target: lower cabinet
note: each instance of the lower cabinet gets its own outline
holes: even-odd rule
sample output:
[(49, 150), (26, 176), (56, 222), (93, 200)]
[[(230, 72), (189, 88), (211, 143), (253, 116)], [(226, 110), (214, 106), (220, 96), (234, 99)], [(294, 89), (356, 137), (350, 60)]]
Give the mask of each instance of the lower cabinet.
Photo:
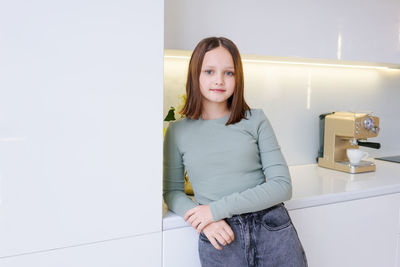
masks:
[(184, 227), (175, 229), (167, 230), (163, 232), (163, 267), (201, 267), (201, 266), (198, 254), (198, 235), (196, 231), (191, 227)]
[(395, 266), (397, 250), (397, 240), (399, 232), (399, 223), (400, 193), (382, 196), (356, 200), (308, 208), (289, 211), (293, 222), (298, 232), (307, 256), (310, 267), (336, 267), (338, 266), (345, 267), (364, 266), (362, 267)]
[[(397, 249), (396, 264), (395, 266), (398, 267), (400, 267), (400, 232), (397, 236)], [(399, 224), (399, 229), (400, 227), (400, 222)]]
[(162, 232), (147, 234), (134, 237), (111, 240), (61, 249), (57, 249), (46, 251), (4, 258), (0, 258), (0, 267), (22, 267), (26, 266), (33, 267), (131, 267), (135, 266), (142, 267), (157, 267), (161, 266), (162, 238)]
[[(400, 193), (383, 196), (361, 199), (288, 211), (299, 235), (308, 259), (309, 267), (353, 267), (357, 266), (368, 267), (393, 266), (400, 267), (400, 223), (399, 219), (400, 203)], [(184, 227), (163, 231), (163, 267), (200, 267), (198, 252), (198, 236), (195, 230), (190, 227)]]

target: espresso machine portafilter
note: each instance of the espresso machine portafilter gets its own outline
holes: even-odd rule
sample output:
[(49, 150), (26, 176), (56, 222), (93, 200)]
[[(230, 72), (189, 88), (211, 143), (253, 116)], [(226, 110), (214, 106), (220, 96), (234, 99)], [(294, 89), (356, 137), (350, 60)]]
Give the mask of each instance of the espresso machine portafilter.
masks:
[(366, 113), (338, 112), (326, 114), (320, 115), (320, 146), (317, 160), (319, 166), (350, 173), (359, 173), (377, 170), (375, 165), (372, 161), (362, 160), (358, 165), (351, 165), (345, 151), (349, 148), (353, 148), (357, 149), (362, 146), (379, 149), (381, 145), (378, 143), (365, 141), (369, 138), (376, 137), (379, 132), (379, 118)]

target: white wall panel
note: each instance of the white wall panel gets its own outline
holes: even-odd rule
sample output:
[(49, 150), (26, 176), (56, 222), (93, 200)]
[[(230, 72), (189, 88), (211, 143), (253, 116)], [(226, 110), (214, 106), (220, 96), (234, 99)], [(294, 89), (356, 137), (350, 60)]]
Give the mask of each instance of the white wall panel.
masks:
[(31, 2), (18, 0), (0, 2), (0, 184), (0, 256), (12, 255), (45, 249), (61, 247), (130, 235), (161, 231), (162, 202), (161, 198), (162, 170), (163, 38), (163, 1), (55, 1), (43, 0)]
[(15, 257), (0, 258), (0, 266), (5, 267), (21, 267), (25, 266), (34, 267), (114, 267), (132, 267), (134, 266), (157, 267), (161, 266), (161, 232), (157, 233), (128, 238), (100, 242), (92, 244), (53, 250), (23, 255)]

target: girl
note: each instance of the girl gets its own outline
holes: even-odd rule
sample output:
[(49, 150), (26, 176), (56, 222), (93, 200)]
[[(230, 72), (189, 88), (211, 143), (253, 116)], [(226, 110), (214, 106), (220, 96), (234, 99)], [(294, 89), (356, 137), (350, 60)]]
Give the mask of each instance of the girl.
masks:
[[(244, 99), (244, 87), (241, 57), (235, 43), (225, 38), (210, 37), (202, 40), (196, 47), (192, 54), (189, 65), (186, 87), (187, 100), (181, 112), (186, 117), (171, 123), (166, 132), (164, 144), (164, 199), (170, 209), (188, 221), (199, 234), (199, 255), (202, 266), (271, 266), (278, 267), (291, 266), (296, 267), (307, 266), (306, 256), (295, 229), (283, 202), (291, 198), (292, 191), (290, 175), (269, 121), (261, 109), (250, 109)], [(191, 182), (195, 197), (195, 202), (184, 193), (184, 170), (186, 170)]]

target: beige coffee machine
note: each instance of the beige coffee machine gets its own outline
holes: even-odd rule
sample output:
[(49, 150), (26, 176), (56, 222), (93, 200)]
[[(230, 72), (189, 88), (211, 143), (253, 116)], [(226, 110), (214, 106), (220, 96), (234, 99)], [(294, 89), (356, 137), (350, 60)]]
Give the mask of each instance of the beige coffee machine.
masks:
[(379, 130), (379, 118), (365, 113), (337, 112), (333, 113), (320, 115), (320, 146), (318, 158), (318, 164), (319, 166), (350, 173), (357, 173), (375, 171), (376, 167), (374, 163), (369, 161), (363, 160), (357, 165), (351, 165), (346, 154), (346, 149), (351, 148), (359, 149), (359, 146), (364, 146), (379, 149), (380, 143), (366, 142), (368, 138), (377, 137)]

